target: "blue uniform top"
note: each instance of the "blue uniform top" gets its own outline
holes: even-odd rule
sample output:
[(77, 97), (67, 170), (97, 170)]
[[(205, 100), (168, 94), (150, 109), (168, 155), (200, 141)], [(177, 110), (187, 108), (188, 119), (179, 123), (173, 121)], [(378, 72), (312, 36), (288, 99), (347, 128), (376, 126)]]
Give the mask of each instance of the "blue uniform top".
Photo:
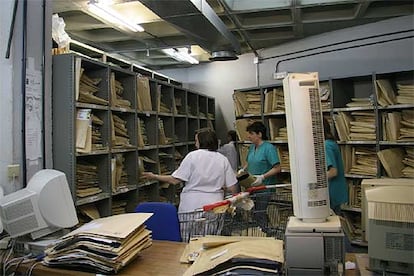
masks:
[[(256, 150), (254, 144), (250, 145), (248, 153), (247, 158), (248, 165), (247, 170), (250, 174), (255, 175), (260, 175), (264, 174), (269, 171), (272, 167), (280, 162), (280, 160), (275, 146), (265, 140)], [(276, 183), (276, 175), (271, 177), (267, 178), (263, 181), (263, 184), (267, 185)]]
[(329, 180), (328, 184), (329, 188), (330, 205), (331, 209), (338, 207), (342, 204), (348, 202), (348, 191), (347, 184), (345, 179), (343, 162), (339, 147), (335, 141), (331, 140), (325, 140), (325, 144), (326, 158), (327, 168), (333, 167), (337, 169), (337, 176)]

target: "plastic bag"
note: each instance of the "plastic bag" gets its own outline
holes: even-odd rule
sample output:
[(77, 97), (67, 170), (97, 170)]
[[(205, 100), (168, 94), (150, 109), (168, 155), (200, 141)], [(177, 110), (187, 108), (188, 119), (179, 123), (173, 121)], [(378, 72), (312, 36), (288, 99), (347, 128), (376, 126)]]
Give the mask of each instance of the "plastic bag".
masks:
[(69, 36), (66, 32), (65, 30), (65, 26), (66, 26), (64, 21), (63, 18), (59, 17), (58, 14), (53, 14), (52, 19), (52, 36), (53, 40), (57, 43), (59, 48), (64, 48), (69, 47), (70, 40), (71, 40)]

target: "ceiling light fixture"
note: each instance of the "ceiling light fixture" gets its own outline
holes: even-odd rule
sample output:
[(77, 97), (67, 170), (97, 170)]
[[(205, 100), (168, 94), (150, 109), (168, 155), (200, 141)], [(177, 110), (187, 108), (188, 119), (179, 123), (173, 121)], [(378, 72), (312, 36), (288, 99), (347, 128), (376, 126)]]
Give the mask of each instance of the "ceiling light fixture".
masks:
[(87, 3), (90, 12), (102, 19), (110, 22), (119, 26), (120, 27), (124, 27), (134, 32), (143, 32), (144, 28), (141, 26), (137, 24), (132, 24), (123, 19), (121, 15), (117, 12), (112, 9), (108, 6), (102, 4), (95, 0), (96, 1), (91, 1)]
[(199, 64), (199, 61), (188, 53), (188, 49), (186, 48), (169, 48), (161, 50), (163, 51), (163, 52), (176, 60), (186, 62), (193, 64)]

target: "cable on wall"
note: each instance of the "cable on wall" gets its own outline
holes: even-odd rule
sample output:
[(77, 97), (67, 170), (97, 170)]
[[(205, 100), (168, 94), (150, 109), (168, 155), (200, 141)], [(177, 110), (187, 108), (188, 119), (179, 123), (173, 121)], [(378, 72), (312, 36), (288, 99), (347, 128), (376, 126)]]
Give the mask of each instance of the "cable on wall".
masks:
[(295, 54), (303, 53), (309, 51), (321, 49), (325, 48), (344, 44), (348, 43), (357, 42), (363, 40), (371, 39), (393, 35), (401, 34), (414, 31), (414, 29), (409, 29), (405, 30), (393, 32), (381, 34), (369, 36), (361, 38), (352, 39), (328, 44), (309, 48), (301, 50), (286, 53), (263, 58), (260, 59), (261, 61), (271, 59), (287, 56)]
[(22, 102), (22, 127), (21, 132), (22, 130), (22, 168), (22, 181), (23, 187), (26, 187), (27, 178), (26, 149), (26, 90), (26, 85), (27, 49), (27, 0), (23, 0), (23, 5), (22, 38), (22, 57), (21, 80)]
[(11, 48), (11, 42), (13, 37), (14, 31), (15, 21), (17, 12), (18, 4), (19, 1), (17, 0), (15, 0), (13, 10), (12, 19), (9, 32), (9, 36), (8, 40), (6, 53), (5, 58), (9, 60)]
[(414, 37), (413, 35), (409, 35), (411, 36), (407, 36), (399, 38), (395, 38), (387, 40), (385, 40), (377, 42), (368, 43), (356, 45), (329, 50), (313, 53), (308, 54), (294, 57), (290, 58), (284, 59), (277, 61), (275, 71), (277, 74), (279, 64), (286, 61), (298, 59), (311, 56), (334, 52), (351, 49), (368, 46), (380, 44), (397, 41)]
[(42, 168), (46, 168), (46, 152), (45, 121), (46, 117), (45, 94), (45, 64), (46, 62), (45, 51), (46, 43), (45, 45), (46, 35), (45, 31), (46, 25), (46, 0), (43, 0), (42, 3), (42, 52), (41, 69), (42, 79), (41, 81), (43, 93), (42, 94), (42, 112), (43, 116), (42, 125), (42, 146), (43, 164)]

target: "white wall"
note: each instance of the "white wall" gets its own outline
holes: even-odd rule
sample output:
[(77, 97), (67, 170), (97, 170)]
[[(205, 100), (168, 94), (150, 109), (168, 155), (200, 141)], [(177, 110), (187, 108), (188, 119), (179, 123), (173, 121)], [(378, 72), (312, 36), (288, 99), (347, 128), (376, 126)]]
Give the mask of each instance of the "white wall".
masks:
[[(235, 88), (239, 88), (252, 87), (257, 85), (256, 80), (256, 66), (253, 62), (254, 54), (247, 54), (239, 57), (238, 61), (228, 61), (214, 62), (210, 64), (206, 64), (193, 67), (189, 70), (164, 70), (162, 73), (180, 81), (185, 82), (186, 87), (198, 92), (215, 97), (216, 107), (216, 119), (217, 133), (219, 138), (225, 141), (227, 130), (234, 129), (233, 123), (234, 121), (234, 112), (232, 95)], [(186, 78), (181, 79), (182, 76)]]
[[(398, 34), (363, 40), (351, 43), (340, 43), (349, 40), (405, 30), (413, 29), (414, 16), (406, 16), (345, 29), (315, 36), (282, 45), (274, 48), (259, 51), (261, 61), (258, 70), (258, 82), (256, 76), (257, 69), (253, 63), (253, 54), (241, 55), (238, 61), (215, 63), (197, 66), (188, 69), (168, 70), (161, 71), (165, 74), (186, 83), (189, 87), (215, 97), (217, 106), (216, 110), (218, 119), (217, 124), (219, 137), (224, 138), (223, 133), (230, 129), (235, 118), (231, 95), (234, 89), (253, 87), (257, 85), (268, 85), (278, 83), (273, 78), (277, 61), (283, 58), (268, 58), (274, 56), (339, 42), (338, 45), (320, 50), (307, 51), (306, 53), (317, 53), (323, 50), (331, 50), (366, 43), (380, 42), (391, 39), (397, 39), (406, 36), (413, 36), (413, 31), (403, 34)], [(337, 77), (370, 74), (374, 72), (380, 73), (403, 70), (414, 70), (414, 38), (409, 38), (396, 41), (383, 43), (324, 54), (279, 63), (279, 71), (298, 72), (307, 72), (314, 71), (319, 72), (320, 79), (326, 79), (330, 77)], [(289, 55), (284, 58), (294, 57), (299, 55)], [(180, 79), (183, 75), (186, 78)]]

